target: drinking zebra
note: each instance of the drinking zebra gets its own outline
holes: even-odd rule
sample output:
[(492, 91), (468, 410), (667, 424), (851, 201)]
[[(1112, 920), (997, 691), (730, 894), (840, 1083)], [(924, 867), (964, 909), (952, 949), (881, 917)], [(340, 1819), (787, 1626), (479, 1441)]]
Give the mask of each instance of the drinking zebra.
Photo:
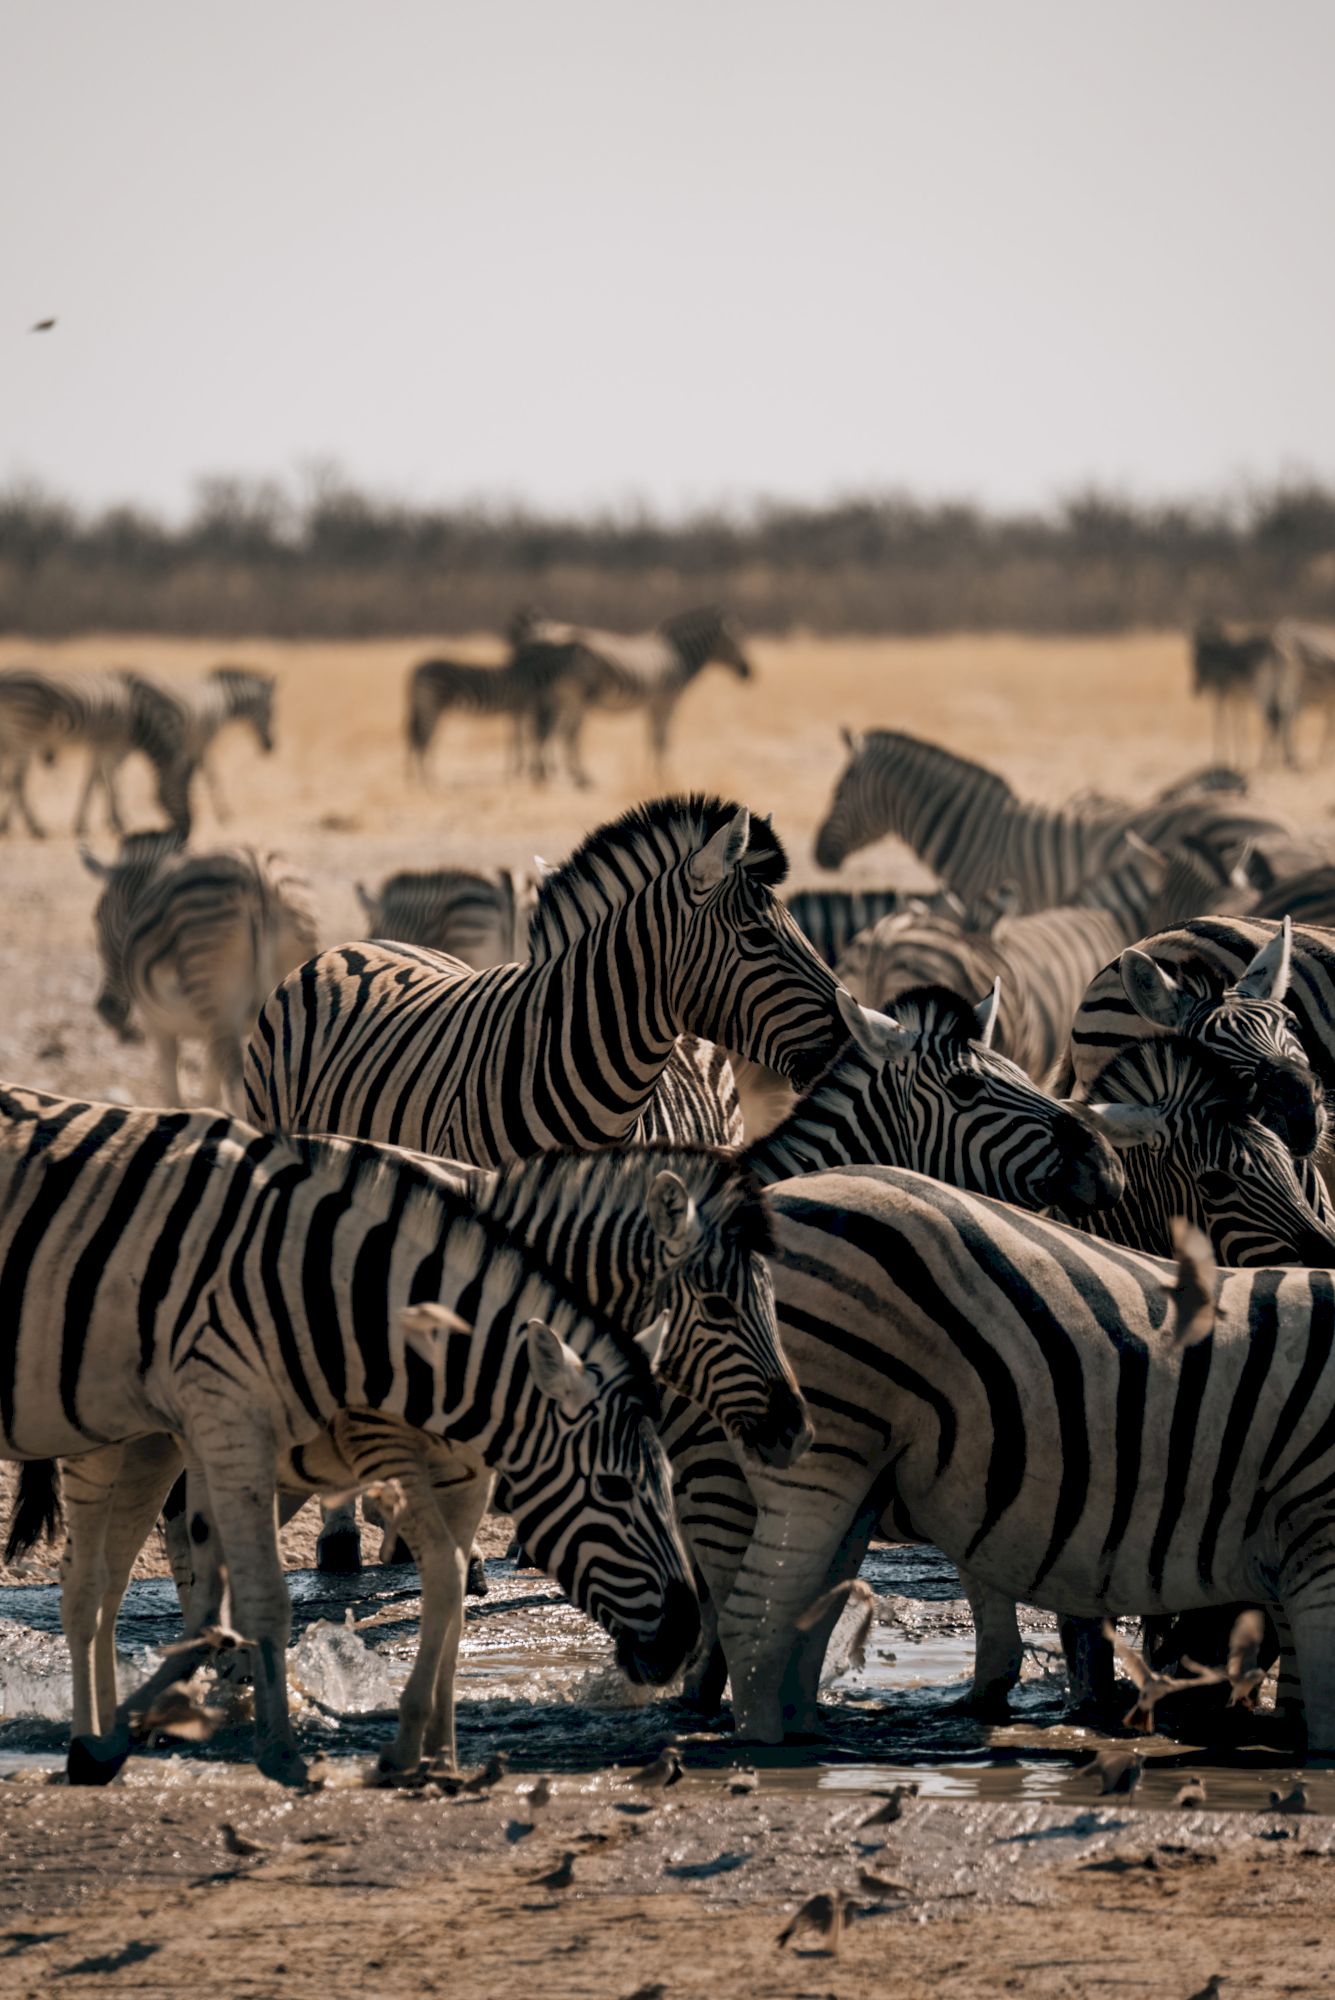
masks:
[(967, 906), (994, 889), (1009, 887), (1018, 912), (1037, 911), (1070, 901), (1083, 885), (1109, 871), (1129, 830), (1166, 855), (1191, 840), (1230, 867), (1250, 840), (1275, 836), (1293, 838), (1294, 828), (1226, 793), (1134, 808), (1049, 807), (1019, 800), (1001, 775), (900, 732), (878, 730), (859, 735), (844, 731), (850, 757), (814, 843), (817, 865), (836, 869), (850, 853), (890, 833), (902, 839)]
[(67, 673), (35, 668), (0, 668), (0, 834), (6, 833), (16, 806), (34, 838), (45, 835), (25, 795), (27, 772), (35, 755), (49, 762), (63, 749), (79, 743), (89, 750), (89, 766), (73, 823), (76, 836), (85, 833), (94, 788), (102, 786), (109, 822), (118, 835), (124, 831), (113, 782), (114, 772), (133, 751), (143, 754), (153, 766), (158, 801), (172, 826), (184, 837), (189, 837), (191, 764), (180, 736), (174, 709), (151, 684), (128, 672)]
[(1180, 1346), (1164, 1262), (1093, 1242), (1076, 1231), (898, 1169), (860, 1168), (785, 1185), (771, 1193), (778, 1247), (774, 1273), (785, 1342), (800, 1381), (837, 1380), (838, 1396), (818, 1408), (818, 1444), (798, 1468), (757, 1474), (758, 1522), (720, 1617), (739, 1734), (770, 1742), (812, 1725), (818, 1670), (835, 1614), (799, 1638), (795, 1622), (834, 1577), (855, 1574), (873, 1528), (890, 1500), (903, 1531), (930, 1540), (986, 1587), (1006, 1597), (1094, 1617), (1166, 1613), (1221, 1604), (1277, 1601), (1293, 1634), (1310, 1752), (1335, 1753), (1335, 1547), (1325, 1497), (1335, 1472), (1335, 1284), (1325, 1269), (1220, 1273), (1210, 1337)]
[(1327, 930), (1275, 920), (1216, 915), (1156, 933), (1107, 964), (1093, 979), (1073, 1019), (1069, 1057), (1056, 1087), (1080, 1097), (1111, 1055), (1131, 1041), (1166, 1033), (1190, 1037), (1213, 1051), (1237, 1072), (1261, 1115), (1300, 1159), (1314, 1153), (1327, 1130), (1323, 1091), (1335, 1082), (1335, 940)]
[(693, 796), (647, 803), (597, 831), (541, 886), (530, 939), (530, 964), (475, 973), (427, 952), (376, 945), (343, 946), (310, 962), (282, 983), (262, 1011), (246, 1055), (248, 1115), (272, 1129), (341, 1131), (486, 1165), (563, 1144), (589, 1146), (632, 1137), (680, 1035), (690, 1031), (763, 1062), (800, 1085), (816, 1077), (843, 1038), (832, 979), (773, 892), (788, 864), (776, 835), (742, 807)]
[(661, 777), (665, 763), (672, 720), (684, 692), (707, 665), (719, 664), (744, 681), (754, 672), (728, 615), (713, 606), (678, 613), (648, 633), (625, 635), (538, 619), (528, 622), (527, 636), (517, 640), (512, 671), (536, 676), (542, 691), (533, 710), (536, 774), (544, 774), (546, 746), (554, 735), (562, 744), (569, 776), (580, 787), (590, 782), (581, 760), (580, 741), (587, 714), (595, 708), (620, 712), (642, 707), (646, 712), (650, 751)]
[(367, 919), (367, 936), (419, 946), (458, 958), (477, 971), (527, 958), (529, 924), (536, 899), (536, 881), (521, 872), (503, 868), (486, 875), (464, 869), (401, 870), (387, 877), (373, 894), (358, 882), (355, 891)]
[(131, 1015), (142, 1017), (156, 1050), (163, 1103), (179, 1104), (178, 1050), (181, 1039), (199, 1039), (205, 1046), (204, 1100), (240, 1110), (242, 1102), (242, 1047), (262, 1003), (280, 977), (318, 948), (309, 882), (281, 856), (241, 847), (201, 854), (182, 852), (177, 834), (139, 833), (124, 838), (114, 863), (105, 864), (83, 849), (84, 866), (104, 885), (94, 913), (103, 981), (95, 1003), (98, 1014), (123, 1040), (133, 1039)]
[[(134, 1111), (0, 1089), (0, 1287), (8, 1305), (0, 1368), (0, 1456), (29, 1461), (107, 1452), (163, 1431), (179, 1439), (208, 1499), (201, 1531), (227, 1569), (234, 1623), (251, 1644), (260, 1768), (288, 1782), (303, 1776), (288, 1717), (284, 1657), (291, 1615), (273, 1522), (277, 1459), (319, 1446), (330, 1427), (358, 1477), (374, 1476), (389, 1419), (402, 1444), (414, 1432), (436, 1508), (455, 1482), (469, 1495), (445, 1530), (464, 1553), (495, 1470), (503, 1472), (525, 1547), (575, 1601), (612, 1631), (623, 1668), (641, 1681), (669, 1678), (693, 1641), (698, 1623), (660, 1451), (646, 1422), (658, 1409), (645, 1352), (573, 1299), (522, 1241), (472, 1211), (402, 1159), (320, 1169), (283, 1141), (213, 1114)], [(105, 1570), (93, 1545), (81, 1588), (61, 1593), (79, 1705), (99, 1738), (73, 1758), (73, 1775), (103, 1778), (124, 1752), (126, 1714), (149, 1698), (153, 1680), (112, 1720), (92, 1673), (97, 1608)], [(166, 1489), (138, 1495), (146, 1532)], [(174, 1656), (155, 1681), (190, 1670)]]

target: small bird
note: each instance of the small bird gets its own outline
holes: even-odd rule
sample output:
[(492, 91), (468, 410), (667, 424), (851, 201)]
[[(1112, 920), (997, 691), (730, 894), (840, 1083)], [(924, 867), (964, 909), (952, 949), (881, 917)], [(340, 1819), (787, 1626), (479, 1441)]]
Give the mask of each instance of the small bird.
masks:
[(648, 1790), (659, 1790), (668, 1788), (682, 1778), (683, 1772), (678, 1743), (671, 1741), (666, 1744), (652, 1763), (631, 1774), (627, 1781), (631, 1785)]
[(892, 1824), (902, 1817), (905, 1802), (917, 1796), (919, 1787), (916, 1783), (895, 1786), (891, 1792), (874, 1795), (883, 1798), (885, 1802), (859, 1823), (860, 1827)]
[(44, 333), (53, 330), (57, 324), (57, 320), (54, 316), (37, 321), (29, 329), (29, 333)]
[(831, 1956), (837, 1955), (842, 1937), (845, 1921), (857, 1914), (861, 1906), (853, 1904), (841, 1888), (812, 1895), (801, 1905), (777, 1939), (777, 1948), (781, 1949), (805, 1931), (813, 1931), (826, 1940), (825, 1948)]
[(1221, 1987), (1226, 1975), (1216, 1973), (1209, 1976), (1206, 1985), (1188, 1997), (1188, 2000), (1221, 2000)]
[(187, 1741), (207, 1742), (225, 1719), (224, 1711), (203, 1706), (191, 1691), (188, 1682), (175, 1682), (162, 1690), (144, 1711), (130, 1714), (129, 1723), (132, 1736), (144, 1742), (157, 1732)]
[(1189, 1678), (1179, 1679), (1158, 1674), (1144, 1657), (1123, 1640), (1111, 1620), (1104, 1619), (1103, 1633), (1137, 1688), (1137, 1699), (1123, 1720), (1126, 1727), (1153, 1734), (1155, 1705), (1167, 1696), (1188, 1689), (1198, 1689), (1222, 1677), (1214, 1670), (1197, 1670)]
[(1197, 1809), (1203, 1807), (1207, 1801), (1206, 1785), (1202, 1779), (1192, 1778), (1182, 1785), (1176, 1794), (1173, 1802), (1176, 1807), (1183, 1809)]
[(875, 1617), (876, 1597), (869, 1584), (859, 1576), (838, 1584), (818, 1598), (803, 1611), (794, 1622), (796, 1631), (804, 1633), (810, 1631), (837, 1606), (842, 1608), (854, 1600), (862, 1607), (849, 1648), (848, 1661), (851, 1668), (859, 1671), (865, 1667), (867, 1644)]
[(1096, 1754), (1089, 1768), (1097, 1771), (1100, 1777), (1100, 1795), (1118, 1794), (1129, 1795), (1139, 1782), (1143, 1771), (1144, 1759), (1140, 1752), (1117, 1749), (1104, 1749)]
[(893, 1894), (911, 1894), (908, 1885), (892, 1878), (880, 1876), (865, 1868), (860, 1868), (858, 1875), (860, 1887), (869, 1894), (875, 1897), (882, 1897)]
[(1286, 1795), (1274, 1789), (1269, 1794), (1269, 1804), (1271, 1809), (1280, 1812), (1299, 1814), (1311, 1812), (1307, 1787), (1302, 1781), (1297, 1781)]
[(1170, 1226), (1176, 1261), (1176, 1276), (1165, 1285), (1174, 1295), (1174, 1335), (1177, 1347), (1185, 1349), (1213, 1333), (1216, 1312), (1215, 1295), (1218, 1272), (1212, 1246), (1206, 1234), (1182, 1215), (1172, 1217)]
[(753, 1769), (737, 1769), (728, 1780), (728, 1792), (734, 1796), (747, 1796), (757, 1791), (759, 1784), (758, 1773)]
[(558, 1865), (546, 1874), (531, 1879), (532, 1886), (554, 1890), (563, 1890), (569, 1887), (573, 1879), (574, 1865), (577, 1858), (575, 1851), (567, 1851)]
[(543, 1775), (534, 1785), (521, 1795), (526, 1799), (530, 1812), (542, 1810), (549, 1804), (553, 1794), (554, 1788), (548, 1776)]
[(492, 1753), (483, 1767), (458, 1781), (458, 1792), (472, 1796), (481, 1796), (501, 1782), (508, 1769), (508, 1757), (504, 1751)]
[(162, 1648), (165, 1657), (202, 1649), (214, 1652), (220, 1652), (231, 1649), (249, 1649), (254, 1643), (231, 1628), (218, 1624), (205, 1627), (197, 1634), (172, 1643)]
[(1231, 1629), (1227, 1663), (1223, 1670), (1206, 1668), (1184, 1655), (1183, 1664), (1203, 1679), (1217, 1683), (1228, 1682), (1231, 1691), (1229, 1704), (1254, 1709), (1258, 1703), (1261, 1686), (1268, 1677), (1269, 1670), (1260, 1666), (1260, 1653), (1265, 1640), (1265, 1616), (1259, 1609), (1254, 1608), (1241, 1613)]
[(666, 1984), (662, 1982), (650, 1982), (642, 1985), (631, 1994), (626, 1996), (626, 2000), (664, 2000), (668, 1990)]
[(226, 1851), (234, 1856), (244, 1859), (259, 1859), (272, 1851), (267, 1845), (252, 1840), (240, 1834), (234, 1825), (228, 1821), (222, 1821), (218, 1827)]

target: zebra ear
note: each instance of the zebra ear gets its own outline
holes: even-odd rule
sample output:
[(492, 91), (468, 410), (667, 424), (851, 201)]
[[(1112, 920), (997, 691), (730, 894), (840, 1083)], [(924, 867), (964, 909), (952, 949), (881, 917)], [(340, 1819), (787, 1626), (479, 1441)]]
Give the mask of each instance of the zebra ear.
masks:
[(1283, 1001), (1289, 985), (1291, 970), (1292, 932), (1291, 918), (1286, 914), (1277, 933), (1256, 955), (1236, 982), (1234, 989), (1241, 998), (1250, 999)]
[(903, 1061), (913, 1045), (914, 1038), (904, 1030), (892, 1016), (864, 1007), (843, 987), (836, 990), (836, 1003), (841, 1018), (850, 1037), (862, 1052), (882, 1065)]
[(861, 754), (865, 739), (863, 733), (845, 725), (841, 727), (841, 736), (850, 757), (855, 758)]
[(714, 888), (736, 869), (746, 849), (750, 832), (750, 814), (746, 806), (738, 808), (732, 819), (713, 836), (704, 847), (691, 856), (687, 863), (687, 871), (694, 886), (702, 890)]
[(991, 1047), (998, 1016), (1001, 981), (999, 974), (994, 981), (992, 988), (975, 1009), (976, 1038), (986, 1049)]
[(536, 1318), (528, 1322), (526, 1332), (529, 1363), (533, 1378), (540, 1392), (551, 1399), (568, 1419), (573, 1420), (596, 1400), (597, 1388), (582, 1360), (551, 1328)]
[(656, 1367), (663, 1343), (670, 1321), (670, 1312), (665, 1308), (650, 1325), (634, 1336), (635, 1345), (645, 1354), (651, 1368)]
[(651, 1225), (671, 1258), (675, 1261), (688, 1256), (699, 1244), (703, 1232), (695, 1203), (684, 1183), (675, 1173), (665, 1169), (655, 1178), (648, 1191), (647, 1204)]
[(537, 881), (541, 881), (556, 871), (555, 865), (548, 862), (541, 856), (535, 853), (532, 858)]
[(1085, 1102), (1079, 1107), (1083, 1122), (1090, 1123), (1103, 1135), (1116, 1150), (1128, 1150), (1167, 1136), (1169, 1127), (1159, 1107), (1139, 1104)]
[(1190, 1003), (1176, 981), (1148, 954), (1136, 947), (1129, 947), (1122, 952), (1119, 962), (1119, 970), (1122, 986), (1133, 1007), (1144, 1020), (1171, 1032), (1184, 1028)]
[(97, 879), (102, 880), (106, 879), (111, 872), (110, 867), (99, 860), (86, 845), (80, 844), (78, 851), (81, 862), (87, 871)]
[(473, 1330), (469, 1323), (451, 1310), (433, 1302), (424, 1302), (407, 1307), (401, 1315), (405, 1346), (433, 1366), (443, 1358), (446, 1337), (452, 1333), (469, 1333)]

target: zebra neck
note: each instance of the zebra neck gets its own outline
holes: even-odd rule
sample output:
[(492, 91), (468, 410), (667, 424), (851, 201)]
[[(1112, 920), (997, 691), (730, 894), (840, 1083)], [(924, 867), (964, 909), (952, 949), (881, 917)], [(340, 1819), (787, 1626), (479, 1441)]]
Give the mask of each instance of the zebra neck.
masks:
[(871, 1086), (878, 1073), (860, 1052), (849, 1050), (839, 1060), (836, 1068), (799, 1101), (784, 1122), (744, 1151), (740, 1161), (765, 1185), (809, 1173), (858, 1164), (911, 1166), (897, 1132), (886, 1123), (883, 1104), (874, 1112), (871, 1103)]
[(539, 1255), (544, 1266), (569, 1295), (587, 1305), (592, 1312), (625, 1323), (651, 1318), (657, 1281), (658, 1238), (645, 1216), (593, 1209), (581, 1190), (564, 1191), (556, 1178), (508, 1201), (503, 1182), (488, 1201), (487, 1213), (508, 1232), (517, 1235)]

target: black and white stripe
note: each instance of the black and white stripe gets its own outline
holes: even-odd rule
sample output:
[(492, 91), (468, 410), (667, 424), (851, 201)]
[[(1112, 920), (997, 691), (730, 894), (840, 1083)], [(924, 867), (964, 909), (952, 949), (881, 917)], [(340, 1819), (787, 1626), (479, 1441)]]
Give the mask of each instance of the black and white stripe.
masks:
[(476, 973), (425, 952), (369, 943), (326, 952), (286, 979), (263, 1010), (247, 1054), (248, 1114), (270, 1129), (340, 1131), (489, 1165), (561, 1144), (591, 1146), (632, 1137), (682, 1033), (692, 1032), (765, 1063), (800, 1084), (818, 1074), (843, 1038), (832, 979), (772, 891), (787, 869), (783, 850), (768, 826), (738, 807), (699, 797), (646, 804), (597, 832), (542, 884), (531, 936), (529, 964)]
[(1086, 809), (1044, 806), (1019, 800), (1000, 774), (897, 731), (871, 731), (861, 736), (845, 731), (850, 757), (815, 840), (815, 859), (821, 867), (838, 868), (849, 854), (890, 833), (902, 839), (967, 906), (995, 889), (1008, 888), (1019, 912), (1037, 911), (1068, 902), (1087, 883), (1109, 872), (1129, 830), (1166, 855), (1190, 839), (1230, 866), (1250, 840), (1276, 833), (1291, 838), (1293, 828), (1227, 793), (1136, 807)]
[[(0, 1455), (21, 1460), (75, 1457), (166, 1431), (181, 1440), (209, 1495), (206, 1529), (227, 1569), (235, 1624), (252, 1641), (261, 1765), (275, 1776), (301, 1773), (288, 1722), (283, 1659), (290, 1614), (273, 1525), (276, 1457), (315, 1446), (344, 1411), (376, 1412), (460, 1458), (474, 1482), (484, 1468), (503, 1472), (527, 1548), (572, 1597), (616, 1635), (621, 1662), (639, 1678), (666, 1679), (692, 1641), (697, 1621), (658, 1447), (645, 1420), (657, 1409), (645, 1355), (574, 1300), (525, 1245), (400, 1159), (316, 1169), (287, 1143), (210, 1114), (133, 1112), (7, 1088), (0, 1095), (0, 1283), (8, 1311), (0, 1367)], [(90, 1668), (99, 1592), (79, 1604), (67, 1589), (63, 1615), (84, 1617), (70, 1647), (82, 1705), (104, 1733)], [(438, 1306), (459, 1320), (430, 1320)]]
[(182, 741), (175, 705), (152, 683), (131, 672), (72, 673), (17, 667), (0, 670), (0, 834), (7, 831), (16, 806), (34, 837), (44, 834), (25, 793), (27, 775), (34, 756), (48, 762), (73, 745), (88, 748), (89, 764), (74, 823), (76, 836), (85, 833), (93, 791), (102, 787), (109, 824), (119, 834), (124, 831), (114, 786), (114, 773), (131, 753), (141, 752), (154, 768), (158, 800), (171, 825), (186, 838), (190, 829), (189, 786), (192, 766)]
[(156, 1049), (163, 1103), (179, 1104), (178, 1052), (180, 1040), (200, 1040), (205, 1049), (204, 1101), (242, 1109), (242, 1051), (262, 1003), (281, 977), (317, 949), (317, 932), (309, 881), (280, 855), (242, 846), (205, 853), (183, 853), (175, 832), (128, 835), (111, 865), (83, 850), (84, 865), (103, 884), (94, 915), (103, 980), (95, 1003), (99, 1016), (124, 1039), (131, 1038), (131, 1016), (140, 1016)]
[(882, 920), (905, 910), (937, 910), (946, 903), (940, 892), (916, 892), (892, 888), (861, 890), (829, 888), (804, 888), (791, 891), (784, 897), (789, 910), (820, 956), (831, 968), (838, 964), (854, 938)]
[(529, 928), (536, 899), (537, 881), (515, 870), (502, 868), (486, 874), (460, 869), (401, 870), (387, 877), (372, 894), (359, 882), (355, 889), (366, 918), (368, 936), (419, 946), (458, 958), (477, 971), (526, 959)]

